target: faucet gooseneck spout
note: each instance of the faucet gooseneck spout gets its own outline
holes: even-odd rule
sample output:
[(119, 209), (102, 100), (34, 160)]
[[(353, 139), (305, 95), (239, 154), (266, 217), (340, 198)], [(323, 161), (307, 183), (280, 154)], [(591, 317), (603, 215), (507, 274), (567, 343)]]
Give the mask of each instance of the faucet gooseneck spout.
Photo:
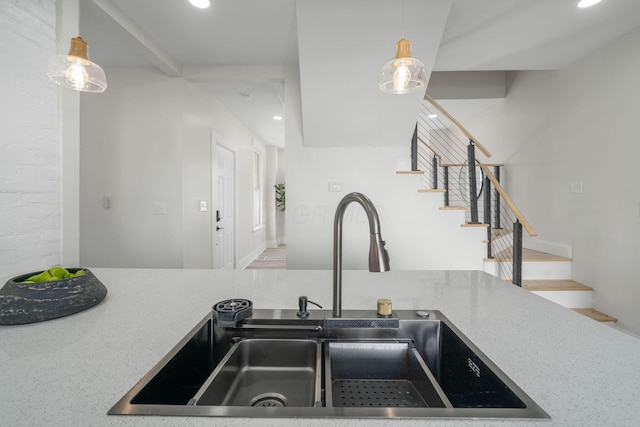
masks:
[(336, 210), (334, 221), (334, 242), (333, 265), (333, 316), (340, 318), (342, 313), (342, 225), (344, 213), (347, 206), (353, 202), (359, 203), (364, 209), (367, 214), (370, 230), (369, 272), (384, 272), (390, 270), (388, 253), (384, 247), (385, 242), (381, 239), (380, 224), (376, 208), (368, 197), (360, 193), (354, 192), (345, 196), (340, 202)]

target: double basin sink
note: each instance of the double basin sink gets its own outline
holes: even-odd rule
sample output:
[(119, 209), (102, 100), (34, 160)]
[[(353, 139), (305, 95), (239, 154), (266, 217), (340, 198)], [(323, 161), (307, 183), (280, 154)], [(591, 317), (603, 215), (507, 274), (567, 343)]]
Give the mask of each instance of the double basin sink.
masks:
[(219, 327), (209, 314), (110, 410), (109, 414), (181, 416), (381, 418), (549, 418), (547, 414), (438, 311), (398, 311), (390, 318), (377, 318), (374, 312), (346, 311), (341, 318), (330, 318), (330, 312), (317, 311), (307, 318), (298, 319), (294, 310), (256, 310), (251, 317), (243, 320), (233, 327)]

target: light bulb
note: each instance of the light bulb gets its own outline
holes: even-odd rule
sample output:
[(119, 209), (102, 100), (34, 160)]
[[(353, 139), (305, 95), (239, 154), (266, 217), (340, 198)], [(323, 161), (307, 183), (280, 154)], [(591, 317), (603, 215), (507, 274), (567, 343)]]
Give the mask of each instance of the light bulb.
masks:
[(411, 73), (408, 67), (404, 66), (399, 66), (396, 70), (393, 75), (393, 90), (397, 92), (406, 92), (408, 88), (411, 77)]
[(89, 78), (88, 74), (84, 66), (81, 61), (74, 61), (72, 65), (66, 70), (66, 77), (68, 82), (76, 89), (81, 89), (85, 87)]

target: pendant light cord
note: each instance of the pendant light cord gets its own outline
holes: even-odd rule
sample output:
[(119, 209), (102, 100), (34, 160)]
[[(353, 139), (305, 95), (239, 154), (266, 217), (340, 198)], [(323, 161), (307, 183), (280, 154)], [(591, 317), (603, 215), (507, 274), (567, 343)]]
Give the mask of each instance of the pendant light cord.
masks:
[(404, 30), (405, 26), (405, 0), (402, 0), (402, 10), (401, 19), (402, 17), (401, 28), (402, 37), (403, 39), (405, 38), (405, 34)]

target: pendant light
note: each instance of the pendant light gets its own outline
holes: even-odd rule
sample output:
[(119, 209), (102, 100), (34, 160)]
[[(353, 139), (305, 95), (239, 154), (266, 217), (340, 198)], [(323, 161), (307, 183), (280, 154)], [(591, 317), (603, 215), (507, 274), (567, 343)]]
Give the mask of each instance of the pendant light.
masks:
[(425, 86), (425, 75), (424, 64), (418, 59), (411, 57), (409, 40), (402, 38), (397, 44), (396, 57), (384, 65), (381, 71), (379, 87), (384, 92), (395, 94), (402, 94), (412, 92)]
[(57, 84), (67, 88), (85, 92), (92, 92), (99, 93), (104, 92), (107, 87), (107, 83), (105, 74), (102, 68), (88, 59), (87, 51), (88, 47), (86, 42), (80, 37), (71, 38), (71, 46), (67, 55), (56, 55), (50, 61), (47, 68), (47, 76)]
[[(381, 71), (379, 86), (383, 92), (395, 94), (402, 94), (412, 92), (425, 86), (425, 75), (424, 64), (418, 59), (411, 57), (411, 49), (409, 40), (405, 39), (404, 36), (397, 42), (395, 58), (385, 64)], [(404, 32), (404, 0), (402, 1), (402, 26)]]

